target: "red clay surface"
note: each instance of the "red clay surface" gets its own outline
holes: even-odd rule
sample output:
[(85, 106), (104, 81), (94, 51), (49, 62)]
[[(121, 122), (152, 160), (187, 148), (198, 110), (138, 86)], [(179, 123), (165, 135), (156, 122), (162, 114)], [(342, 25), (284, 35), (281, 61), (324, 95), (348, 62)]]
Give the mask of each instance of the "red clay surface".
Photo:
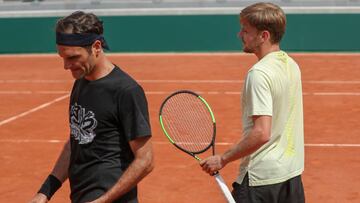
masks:
[[(157, 115), (161, 102), (170, 92), (180, 89), (189, 89), (202, 93), (213, 109), (217, 122), (217, 152), (223, 152), (241, 136), (240, 103), (240, 94), (243, 80), (247, 70), (256, 60), (254, 56), (240, 54), (138, 55), (110, 55), (111, 60), (121, 67), (141, 83), (146, 92), (150, 108), (156, 166), (153, 172), (139, 184), (139, 197), (141, 203), (225, 202), (213, 178), (203, 173), (195, 160), (171, 146), (160, 130)], [(71, 74), (63, 70), (61, 59), (55, 55), (33, 55), (29, 56), (16, 55), (12, 56), (0, 56), (0, 190), (0, 202), (27, 202), (36, 192), (44, 179), (50, 171), (69, 133), (67, 113), (68, 98), (54, 100), (68, 94), (72, 86)], [(360, 118), (360, 54), (290, 54), (299, 62), (302, 72), (304, 99), (306, 157), (303, 178), (307, 202), (313, 203), (360, 202), (360, 129), (358, 125)], [(236, 177), (239, 161), (227, 165), (221, 172), (229, 187)], [(69, 186), (67, 181), (51, 200), (55, 203), (69, 202)], [(324, 147), (317, 144), (331, 144)]]

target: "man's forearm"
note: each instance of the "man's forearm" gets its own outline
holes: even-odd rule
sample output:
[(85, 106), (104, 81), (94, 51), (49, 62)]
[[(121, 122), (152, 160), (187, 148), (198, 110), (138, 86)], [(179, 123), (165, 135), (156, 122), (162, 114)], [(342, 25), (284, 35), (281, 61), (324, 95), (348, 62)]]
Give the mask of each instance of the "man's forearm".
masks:
[(151, 142), (150, 143), (149, 138), (143, 138), (138, 141), (135, 145), (132, 145), (133, 150), (135, 155), (135, 159), (130, 165), (115, 185), (106, 193), (101, 197), (99, 202), (111, 202), (117, 199), (122, 196), (133, 188), (148, 174), (152, 171), (153, 167), (153, 158)]
[(51, 173), (53, 175), (57, 178), (63, 183), (68, 177), (68, 170), (70, 162), (70, 158), (71, 152), (69, 139), (65, 144), (62, 151), (57, 160)]
[[(63, 148), (63, 149), (59, 156), (51, 173), (46, 179), (40, 188), (37, 195), (33, 198), (34, 203), (35, 202), (46, 202), (51, 199), (51, 198), (55, 193), (62, 185), (63, 182), (67, 179), (68, 175), (68, 170), (70, 158), (70, 146), (69, 141), (67, 141)], [(44, 198), (46, 195), (46, 199)]]
[(243, 135), (242, 139), (223, 154), (219, 155), (211, 156), (201, 161), (200, 160), (200, 165), (203, 171), (212, 175), (217, 171), (221, 169), (230, 162), (237, 160), (253, 153), (270, 140), (271, 134), (271, 116), (253, 116), (254, 124), (250, 131), (248, 135)]
[(246, 136), (233, 146), (221, 156), (222, 161), (224, 166), (225, 165), (230, 162), (234, 161), (249, 155), (256, 151), (257, 150), (268, 141), (268, 139), (264, 137), (262, 131), (258, 131), (254, 129), (252, 129), (249, 134), (249, 135)]
[(250, 131), (247, 135), (243, 135), (243, 138), (236, 144), (227, 151), (221, 156), (221, 161), (223, 166), (232, 161), (240, 159), (253, 153), (270, 140), (271, 134), (271, 130), (272, 116), (253, 116), (253, 126)]
[(122, 196), (136, 186), (145, 176), (151, 172), (152, 168), (151, 164), (147, 163), (142, 160), (134, 160), (124, 173), (116, 184), (106, 193), (104, 195), (101, 199), (102, 199), (106, 200), (103, 202), (109, 202), (109, 203), (117, 199)]

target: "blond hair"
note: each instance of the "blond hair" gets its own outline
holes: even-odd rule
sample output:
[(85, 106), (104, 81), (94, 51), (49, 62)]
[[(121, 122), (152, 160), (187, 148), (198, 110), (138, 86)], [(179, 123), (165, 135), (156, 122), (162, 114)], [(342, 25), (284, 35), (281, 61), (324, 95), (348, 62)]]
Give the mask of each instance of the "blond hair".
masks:
[(280, 42), (285, 32), (286, 22), (286, 17), (284, 11), (278, 6), (274, 4), (270, 3), (266, 3), (260, 2), (262, 3), (257, 3), (249, 6), (242, 10), (240, 14), (240, 19), (246, 20), (249, 24), (257, 29), (257, 30), (261, 31), (268, 30), (271, 35), (270, 41), (275, 44)]

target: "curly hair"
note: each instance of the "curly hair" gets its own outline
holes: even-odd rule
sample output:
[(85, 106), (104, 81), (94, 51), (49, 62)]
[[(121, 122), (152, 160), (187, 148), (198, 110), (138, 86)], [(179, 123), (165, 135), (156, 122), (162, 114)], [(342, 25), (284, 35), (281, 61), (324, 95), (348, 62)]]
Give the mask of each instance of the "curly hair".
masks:
[(100, 35), (103, 34), (103, 23), (95, 14), (91, 13), (86, 13), (82, 11), (77, 11), (69, 15), (58, 20), (56, 24), (56, 32), (59, 32), (71, 34), (72, 34), (95, 33)]

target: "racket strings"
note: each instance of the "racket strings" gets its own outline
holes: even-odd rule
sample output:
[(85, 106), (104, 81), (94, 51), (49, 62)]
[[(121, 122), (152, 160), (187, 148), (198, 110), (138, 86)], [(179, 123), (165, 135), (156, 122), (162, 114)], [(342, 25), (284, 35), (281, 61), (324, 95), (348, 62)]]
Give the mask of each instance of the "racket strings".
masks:
[(212, 143), (214, 132), (214, 128), (212, 118), (210, 113), (206, 106), (199, 98), (194, 95), (185, 93), (180, 93), (170, 98), (165, 104), (162, 110), (162, 117), (164, 125), (170, 136), (173, 141), (180, 147), (190, 152), (197, 152), (201, 151), (205, 149)]

